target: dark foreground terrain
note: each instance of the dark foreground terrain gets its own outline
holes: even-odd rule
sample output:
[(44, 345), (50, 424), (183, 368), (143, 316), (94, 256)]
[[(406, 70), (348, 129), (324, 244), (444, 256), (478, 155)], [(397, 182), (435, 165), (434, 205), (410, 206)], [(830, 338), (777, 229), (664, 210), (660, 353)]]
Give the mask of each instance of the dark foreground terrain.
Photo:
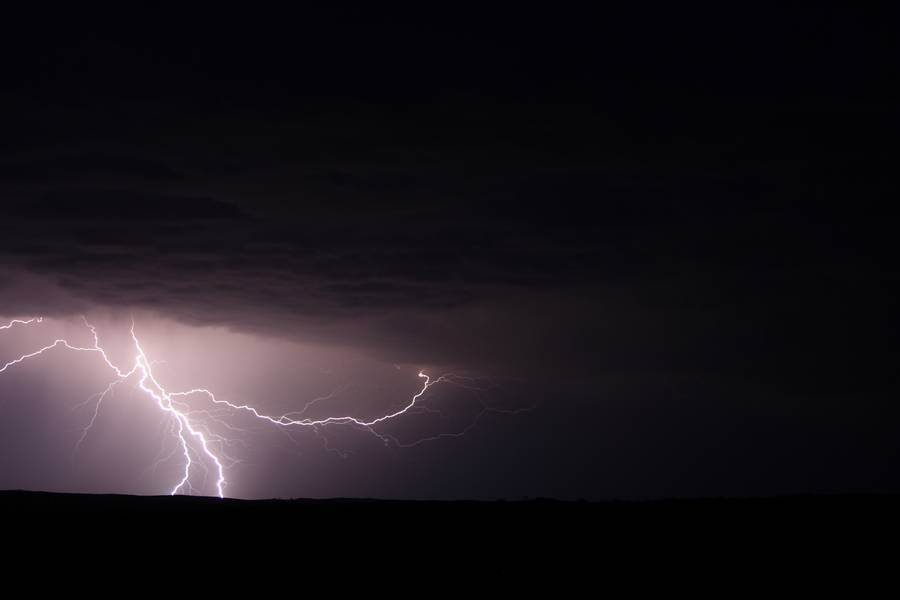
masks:
[(590, 579), (625, 578), (635, 585), (662, 585), (673, 577), (708, 582), (724, 576), (751, 584), (770, 577), (788, 577), (822, 585), (844, 577), (861, 584), (896, 572), (900, 495), (804, 496), (756, 499), (711, 499), (638, 502), (563, 502), (547, 500), (480, 502), (433, 502), (335, 499), (243, 501), (196, 497), (148, 497), (61, 494), (9, 491), (0, 493), (6, 546), (42, 562), (51, 554), (64, 561), (126, 561), (132, 569), (163, 556), (196, 570), (207, 564), (241, 573), (260, 572), (309, 577), (330, 573), (406, 573), (406, 579), (424, 577), (432, 581), (515, 574), (519, 583), (538, 577)]

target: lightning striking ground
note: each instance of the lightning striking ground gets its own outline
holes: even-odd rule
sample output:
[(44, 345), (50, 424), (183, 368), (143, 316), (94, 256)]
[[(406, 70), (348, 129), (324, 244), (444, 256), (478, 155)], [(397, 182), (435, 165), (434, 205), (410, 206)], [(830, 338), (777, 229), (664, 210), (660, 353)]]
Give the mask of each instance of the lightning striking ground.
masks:
[[(398, 409), (380, 416), (367, 419), (348, 415), (319, 418), (300, 418), (315, 403), (330, 398), (347, 388), (309, 401), (302, 410), (277, 416), (269, 415), (248, 404), (238, 404), (221, 399), (207, 388), (196, 388), (185, 391), (171, 392), (164, 387), (153, 373), (154, 362), (150, 361), (137, 335), (133, 321), (130, 329), (131, 341), (135, 354), (130, 367), (123, 368), (114, 363), (101, 345), (97, 328), (82, 316), (83, 325), (91, 332), (93, 344), (85, 346), (74, 344), (63, 338), (55, 339), (52, 343), (8, 361), (0, 367), (0, 374), (17, 365), (57, 348), (63, 348), (70, 351), (97, 354), (116, 377), (105, 389), (82, 404), (87, 404), (96, 398), (92, 415), (76, 444), (76, 450), (81, 445), (96, 422), (104, 399), (111, 395), (117, 385), (131, 378), (136, 378), (138, 388), (154, 401), (162, 413), (170, 418), (171, 429), (178, 443), (172, 454), (180, 452), (183, 458), (180, 478), (170, 490), (172, 495), (193, 491), (192, 476), (197, 469), (207, 472), (214, 471), (216, 496), (224, 497), (227, 484), (225, 461), (231, 461), (222, 447), (227, 440), (221, 436), (211, 433), (203, 423), (195, 421), (194, 417), (199, 414), (214, 418), (229, 429), (238, 430), (206, 410), (193, 410), (181, 400), (193, 395), (203, 397), (213, 405), (225, 410), (246, 413), (256, 419), (281, 428), (297, 427), (312, 428), (317, 434), (320, 428), (332, 425), (349, 425), (366, 430), (386, 444), (409, 447), (429, 440), (462, 435), (472, 427), (485, 412), (520, 412), (491, 409), (482, 401), (482, 410), (471, 424), (460, 432), (439, 434), (410, 444), (403, 444), (393, 436), (376, 430), (378, 425), (406, 414), (412, 414), (413, 409), (423, 408), (420, 401), (430, 388), (441, 383), (450, 383), (477, 390), (468, 378), (452, 374), (444, 374), (433, 378), (421, 371), (417, 375), (423, 382), (420, 390)], [(43, 317), (34, 317), (26, 319), (14, 319), (0, 327), (0, 331), (43, 323)]]

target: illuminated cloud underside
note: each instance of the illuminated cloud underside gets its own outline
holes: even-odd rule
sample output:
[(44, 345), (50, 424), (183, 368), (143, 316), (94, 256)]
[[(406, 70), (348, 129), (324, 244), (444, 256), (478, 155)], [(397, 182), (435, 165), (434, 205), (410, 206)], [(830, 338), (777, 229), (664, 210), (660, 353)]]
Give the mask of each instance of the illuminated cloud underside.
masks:
[[(248, 404), (236, 404), (216, 397), (212, 391), (202, 387), (174, 393), (166, 389), (153, 373), (153, 365), (142, 346), (132, 321), (130, 332), (135, 353), (133, 363), (126, 369), (115, 364), (101, 345), (97, 329), (83, 316), (82, 322), (91, 332), (93, 344), (88, 346), (74, 344), (63, 338), (57, 338), (51, 343), (11, 360), (0, 366), (0, 374), (19, 364), (60, 347), (70, 351), (95, 353), (115, 375), (115, 379), (100, 393), (90, 399), (96, 401), (92, 416), (78, 441), (78, 446), (82, 443), (97, 419), (103, 401), (112, 391), (115, 386), (131, 378), (137, 378), (137, 385), (145, 394), (154, 400), (161, 411), (171, 418), (172, 428), (183, 457), (183, 467), (181, 477), (169, 492), (173, 495), (192, 491), (192, 475), (199, 468), (206, 469), (212, 466), (215, 473), (215, 490), (218, 497), (224, 497), (227, 484), (226, 467), (220, 447), (228, 440), (203, 428), (197, 418), (216, 418), (208, 411), (192, 410), (177, 398), (196, 396), (206, 398), (210, 403), (238, 412), (248, 413), (255, 418), (279, 427), (298, 427), (315, 428), (332, 425), (349, 425), (366, 430), (387, 444), (391, 443), (401, 446), (410, 446), (439, 437), (463, 435), (486, 412), (518, 412), (501, 410), (483, 405), (483, 411), (462, 431), (423, 438), (411, 444), (402, 444), (395, 438), (376, 429), (379, 424), (400, 417), (419, 405), (429, 388), (440, 383), (448, 383), (476, 390), (470, 378), (450, 373), (433, 378), (421, 371), (417, 375), (424, 380), (422, 387), (400, 409), (369, 419), (352, 416), (334, 416), (322, 418), (292, 418), (290, 414), (302, 414), (314, 400), (306, 405), (303, 411), (275, 416), (269, 415)], [(0, 331), (39, 324), (45, 321), (41, 316), (27, 319), (14, 319), (0, 327)]]

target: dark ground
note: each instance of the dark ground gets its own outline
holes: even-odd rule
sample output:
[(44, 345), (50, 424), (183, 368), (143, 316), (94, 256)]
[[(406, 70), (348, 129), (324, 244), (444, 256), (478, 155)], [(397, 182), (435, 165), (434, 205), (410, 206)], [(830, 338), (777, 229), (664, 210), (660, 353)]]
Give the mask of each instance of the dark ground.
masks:
[(243, 501), (196, 497), (147, 497), (61, 494), (9, 491), (0, 493), (7, 547), (19, 548), (18, 557), (45, 561), (48, 552), (66, 564), (115, 564), (142, 571), (147, 560), (173, 560), (195, 571), (209, 565), (226, 571), (231, 579), (241, 571), (249, 577), (319, 579), (326, 573), (352, 575), (375, 573), (383, 585), (391, 577), (449, 582), (513, 577), (518, 585), (532, 580), (625, 581), (640, 588), (691, 582), (715, 587), (721, 579), (748, 587), (787, 577), (804, 585), (869, 584), (895, 572), (899, 496), (885, 495), (804, 496), (750, 499), (709, 499), (632, 502), (562, 502), (542, 499), (488, 502), (433, 502), (336, 499)]

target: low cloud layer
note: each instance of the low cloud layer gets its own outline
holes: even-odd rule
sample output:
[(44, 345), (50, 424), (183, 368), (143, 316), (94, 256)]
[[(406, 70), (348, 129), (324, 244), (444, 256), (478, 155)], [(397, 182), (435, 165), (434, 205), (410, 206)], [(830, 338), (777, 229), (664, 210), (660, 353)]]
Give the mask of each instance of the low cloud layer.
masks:
[[(882, 272), (886, 237), (860, 236), (856, 226), (878, 209), (891, 184), (822, 170), (841, 154), (819, 156), (823, 166), (799, 171), (785, 161), (771, 160), (755, 170), (702, 172), (717, 147), (713, 140), (690, 155), (664, 154), (656, 164), (605, 159), (589, 152), (595, 164), (576, 169), (543, 161), (545, 145), (515, 143), (500, 136), (462, 140), (431, 159), (426, 139), (418, 161), (405, 141), (382, 136), (364, 161), (355, 142), (328, 158), (304, 158), (314, 147), (298, 148), (304, 132), (315, 141), (331, 136), (328, 122), (310, 130), (288, 123), (277, 142), (295, 150), (256, 167), (265, 150), (251, 140), (232, 160), (247, 156), (248, 171), (223, 172), (203, 141), (182, 145), (177, 160), (151, 146), (132, 146), (141, 159), (105, 160), (113, 151), (98, 154), (50, 142), (4, 158), (0, 237), (4, 313), (67, 313), (97, 305), (125, 310), (148, 309), (192, 323), (219, 324), (281, 336), (367, 347), (389, 360), (412, 359), (530, 372), (539, 363), (551, 371), (693, 368), (779, 378), (781, 370), (799, 373), (864, 357), (878, 320), (887, 316), (884, 291), (896, 284)], [(595, 123), (574, 138), (565, 129), (576, 116), (544, 107), (548, 135), (566, 136), (570, 145), (604, 131)], [(272, 127), (267, 122), (232, 114), (196, 126), (192, 140), (214, 135), (219, 122), (244, 130)], [(140, 129), (109, 138), (103, 145), (124, 147), (142, 140)], [(452, 121), (428, 121), (437, 138), (455, 130)], [(512, 125), (504, 112), (488, 112), (498, 120), (488, 132)], [(394, 138), (420, 132), (401, 120)]]

